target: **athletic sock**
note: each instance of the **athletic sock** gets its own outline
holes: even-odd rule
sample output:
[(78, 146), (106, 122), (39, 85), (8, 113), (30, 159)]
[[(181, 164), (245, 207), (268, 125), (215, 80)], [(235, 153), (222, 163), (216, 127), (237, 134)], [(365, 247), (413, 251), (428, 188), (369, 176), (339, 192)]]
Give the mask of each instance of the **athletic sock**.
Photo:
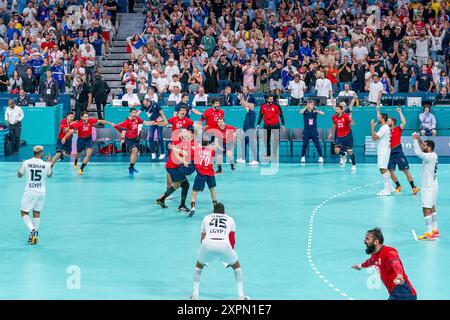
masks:
[(24, 221), (30, 232), (34, 229), (34, 227), (29, 216), (30, 215), (25, 215), (22, 217)]
[(75, 167), (78, 163), (78, 159), (75, 159), (74, 162)]
[(194, 275), (193, 290), (193, 295), (198, 297), (199, 293), (200, 279), (202, 271), (202, 269), (196, 267), (194, 271)]
[(185, 186), (187, 187), (182, 188), (181, 193), (181, 205), (184, 206), (185, 206), (185, 203), (189, 189), (189, 185)]
[(382, 174), (383, 179), (385, 188), (385, 190), (390, 191), (391, 189), (390, 180), (390, 176), (388, 172), (386, 172)]
[(86, 168), (87, 163), (83, 163), (81, 166), (81, 170), (84, 170), (85, 166)]
[(427, 229), (427, 232), (431, 233), (432, 231), (432, 216), (430, 215), (424, 217)]
[(38, 231), (40, 223), (40, 218), (35, 218), (33, 219), (34, 223), (34, 228), (37, 232)]
[(218, 165), (218, 171), (222, 171), (222, 165)]
[(171, 187), (166, 190), (164, 194), (164, 195), (159, 199), (164, 200), (172, 194), (175, 190), (172, 185)]
[(432, 224), (432, 229), (434, 230), (438, 230), (438, 223), (437, 216), (437, 212), (435, 212), (431, 214)]
[(412, 188), (415, 188), (415, 185), (413, 180), (409, 182)]
[(401, 186), (399, 182), (400, 181), (394, 181), (395, 184), (397, 188)]
[(191, 202), (191, 208), (195, 208), (195, 202)]
[(129, 169), (130, 167), (130, 169), (134, 168), (135, 163), (134, 165), (134, 163), (130, 163)]
[(355, 157), (353, 153), (352, 155), (349, 156), (351, 160), (352, 164), (352, 165), (356, 165)]
[(213, 203), (213, 207), (215, 207), (217, 205), (217, 201), (213, 200), (212, 203)]
[(238, 297), (240, 297), (244, 296), (243, 285), (243, 277), (241, 268), (239, 268), (234, 270), (236, 283), (237, 287)]

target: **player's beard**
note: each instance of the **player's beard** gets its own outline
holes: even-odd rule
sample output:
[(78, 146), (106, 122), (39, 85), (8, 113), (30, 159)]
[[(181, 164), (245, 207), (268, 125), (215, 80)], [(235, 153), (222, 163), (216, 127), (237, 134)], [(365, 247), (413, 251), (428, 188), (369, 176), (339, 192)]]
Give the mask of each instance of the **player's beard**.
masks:
[(368, 255), (372, 254), (375, 250), (375, 246), (372, 242), (372, 244), (368, 245), (370, 244), (366, 244), (366, 248), (365, 251)]

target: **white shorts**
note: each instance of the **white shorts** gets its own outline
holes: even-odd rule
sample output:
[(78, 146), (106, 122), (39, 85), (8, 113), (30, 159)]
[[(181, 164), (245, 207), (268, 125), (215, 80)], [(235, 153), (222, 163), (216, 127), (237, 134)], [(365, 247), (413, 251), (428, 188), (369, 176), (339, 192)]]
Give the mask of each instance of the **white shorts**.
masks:
[(27, 212), (36, 211), (41, 212), (44, 206), (46, 194), (45, 193), (29, 191), (25, 191), (22, 198), (21, 203), (21, 211)]
[(377, 160), (378, 168), (381, 169), (388, 169), (389, 160), (390, 156), (390, 152), (386, 152), (382, 153), (378, 153), (377, 156)]
[(438, 184), (437, 184), (430, 186), (426, 187), (422, 187), (421, 193), (422, 199), (422, 207), (431, 209), (432, 207), (436, 205), (438, 193)]
[(238, 261), (238, 257), (228, 240), (220, 240), (204, 239), (198, 252), (197, 261), (203, 264), (217, 260), (222, 261), (228, 264), (233, 265)]

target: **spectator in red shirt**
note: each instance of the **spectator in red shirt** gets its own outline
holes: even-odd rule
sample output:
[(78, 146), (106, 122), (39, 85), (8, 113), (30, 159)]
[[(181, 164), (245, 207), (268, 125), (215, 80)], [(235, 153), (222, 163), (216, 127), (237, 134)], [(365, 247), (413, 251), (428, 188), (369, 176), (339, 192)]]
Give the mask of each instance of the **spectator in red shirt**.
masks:
[(380, 274), (381, 279), (390, 294), (389, 300), (417, 300), (417, 296), (415, 290), (411, 284), (404, 270), (402, 262), (396, 249), (384, 245), (384, 237), (380, 228), (374, 228), (374, 229), (367, 231), (364, 241), (366, 248), (366, 253), (371, 255), (371, 257), (361, 264), (356, 264), (351, 267), (357, 270), (374, 266)]

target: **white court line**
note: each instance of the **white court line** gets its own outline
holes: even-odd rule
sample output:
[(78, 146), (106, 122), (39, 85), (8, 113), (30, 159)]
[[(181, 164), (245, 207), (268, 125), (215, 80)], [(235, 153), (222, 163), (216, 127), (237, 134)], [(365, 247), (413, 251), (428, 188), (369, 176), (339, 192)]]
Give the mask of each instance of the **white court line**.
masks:
[(314, 221), (315, 214), (326, 204), (332, 200), (340, 197), (345, 195), (345, 194), (377, 184), (381, 182), (373, 182), (363, 186), (351, 188), (345, 191), (336, 194), (331, 196), (327, 199), (323, 201), (315, 207), (311, 213), (309, 221), (309, 228), (307, 246), (307, 256), (309, 264), (311, 268), (318, 276), (320, 280), (330, 288), (335, 288), (332, 290), (349, 300), (355, 300), (348, 293), (337, 287), (324, 276), (320, 271), (313, 259), (312, 244)]

